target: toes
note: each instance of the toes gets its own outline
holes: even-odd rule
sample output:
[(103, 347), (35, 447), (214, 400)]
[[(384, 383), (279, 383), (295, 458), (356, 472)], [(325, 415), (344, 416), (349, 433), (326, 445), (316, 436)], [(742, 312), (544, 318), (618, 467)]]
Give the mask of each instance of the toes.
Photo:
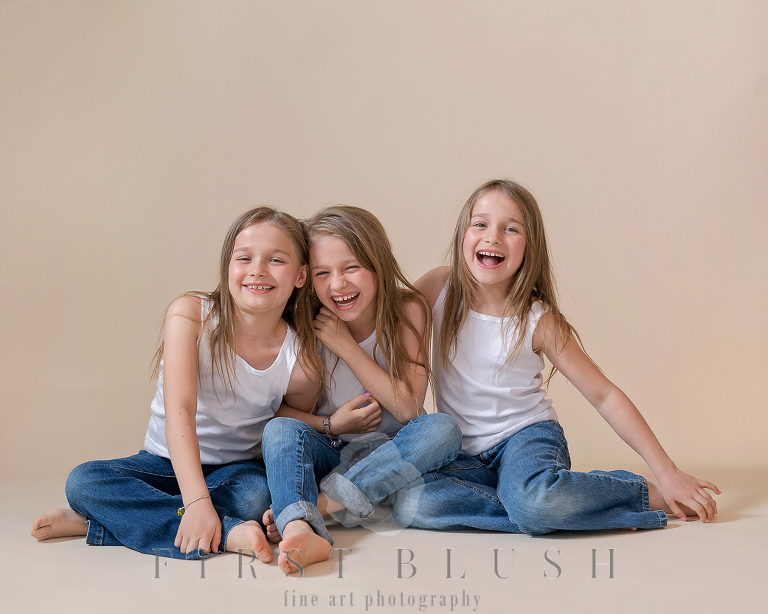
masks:
[(258, 560), (264, 563), (268, 563), (272, 561), (274, 555), (270, 548), (264, 548), (256, 552)]
[(278, 558), (278, 565), (281, 570), (287, 574), (294, 573), (299, 570), (293, 566), (288, 560), (287, 553), (281, 553)]

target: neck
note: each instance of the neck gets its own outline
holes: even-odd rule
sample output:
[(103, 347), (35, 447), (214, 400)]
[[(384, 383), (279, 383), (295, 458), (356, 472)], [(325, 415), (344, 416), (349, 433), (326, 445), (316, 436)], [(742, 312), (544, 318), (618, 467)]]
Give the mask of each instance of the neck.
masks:
[(375, 331), (375, 320), (365, 321), (361, 318), (357, 320), (346, 323), (349, 330), (355, 342), (359, 344), (370, 336)]
[(237, 309), (235, 316), (236, 320), (236, 334), (244, 336), (253, 341), (266, 341), (285, 334), (285, 328), (287, 325), (282, 318), (282, 313), (250, 314)]
[(488, 285), (482, 285), (478, 284), (476, 287), (476, 296), (471, 308), (479, 313), (500, 317), (504, 316), (505, 305), (509, 292), (509, 285), (505, 282), (504, 284)]

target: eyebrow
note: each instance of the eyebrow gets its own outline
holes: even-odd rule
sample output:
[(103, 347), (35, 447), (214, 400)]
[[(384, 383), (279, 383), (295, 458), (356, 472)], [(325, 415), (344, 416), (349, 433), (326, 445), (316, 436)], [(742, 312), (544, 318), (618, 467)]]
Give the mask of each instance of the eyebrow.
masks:
[[(479, 218), (486, 219), (487, 215), (484, 213), (476, 213), (471, 215), (470, 220), (474, 219), (475, 218)], [(523, 222), (519, 221), (515, 218), (511, 217), (512, 218), (508, 218), (508, 219), (505, 223), (511, 222), (524, 226)]]
[[(341, 266), (346, 266), (351, 263), (355, 263), (359, 264), (359, 261), (353, 255), (353, 257), (341, 263), (343, 265)], [(322, 269), (327, 269), (325, 270), (332, 268), (332, 267), (324, 265), (318, 264), (320, 265), (315, 265), (311, 267), (311, 270)]]
[[(250, 247), (241, 247), (233, 249), (233, 254), (237, 252), (241, 252), (250, 251)], [(271, 252), (278, 252), (290, 257), (291, 255), (290, 253), (286, 251), (279, 248), (274, 248)]]

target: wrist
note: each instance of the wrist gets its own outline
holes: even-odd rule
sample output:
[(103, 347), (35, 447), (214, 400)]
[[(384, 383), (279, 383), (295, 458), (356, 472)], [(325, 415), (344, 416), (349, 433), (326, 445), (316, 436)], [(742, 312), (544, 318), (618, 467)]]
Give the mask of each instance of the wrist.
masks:
[(666, 462), (662, 463), (657, 466), (651, 467), (654, 474), (660, 481), (674, 474), (678, 469), (674, 463), (670, 459)]
[(333, 352), (348, 365), (355, 364), (355, 355), (361, 353), (367, 357), (368, 356), (365, 352), (354, 340), (351, 336), (347, 337), (343, 337), (339, 339), (336, 345), (336, 351)]
[(331, 416), (328, 416), (323, 419), (322, 426), (322, 430), (325, 435), (330, 439), (331, 444), (334, 448), (338, 448), (342, 444), (340, 437), (333, 432), (331, 422)]
[(187, 510), (192, 504), (197, 503), (206, 499), (211, 500), (210, 494), (207, 494), (202, 496), (195, 498), (181, 507), (177, 509), (176, 514), (178, 516), (183, 516)]

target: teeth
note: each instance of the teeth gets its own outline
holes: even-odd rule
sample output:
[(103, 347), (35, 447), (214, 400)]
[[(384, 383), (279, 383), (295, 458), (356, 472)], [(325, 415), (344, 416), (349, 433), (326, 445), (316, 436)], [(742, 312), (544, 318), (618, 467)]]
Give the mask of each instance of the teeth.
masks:
[(494, 252), (483, 251), (479, 251), (478, 254), (480, 255), (494, 257), (501, 258), (505, 258), (501, 254)]
[(333, 300), (338, 303), (341, 303), (349, 301), (353, 299), (358, 296), (359, 293), (354, 293), (352, 294), (344, 295), (336, 297), (333, 297)]
[(247, 285), (246, 287), (251, 288), (249, 289), (264, 290), (268, 290), (272, 289), (272, 286), (266, 285), (268, 286), (260, 285)]

